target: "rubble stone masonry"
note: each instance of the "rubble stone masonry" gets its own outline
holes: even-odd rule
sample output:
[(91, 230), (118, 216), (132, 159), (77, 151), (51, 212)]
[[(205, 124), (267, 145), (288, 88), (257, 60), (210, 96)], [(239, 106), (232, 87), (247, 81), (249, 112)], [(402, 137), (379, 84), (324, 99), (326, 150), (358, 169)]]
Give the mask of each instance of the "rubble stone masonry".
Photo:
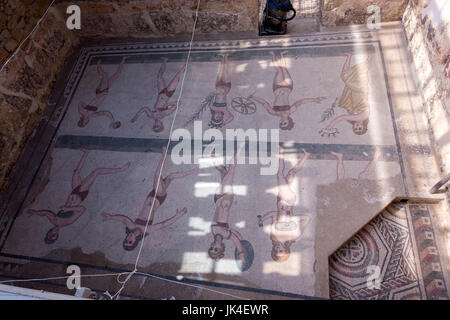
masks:
[(450, 98), (450, 5), (447, 0), (411, 0), (404, 14), (403, 22), (411, 56), (413, 66), (416, 71), (416, 78), (418, 89), (422, 92), (425, 111), (429, 121), (430, 133), (434, 143), (434, 151), (441, 169), (441, 173), (443, 176), (450, 172), (450, 116), (449, 112)]
[[(41, 24), (22, 46), (17, 55), (8, 63), (0, 74), (0, 192), (5, 185), (11, 170), (19, 157), (28, 138), (32, 134), (45, 107), (50, 93), (54, 83), (73, 47), (77, 45), (77, 38), (69, 32), (65, 26), (65, 17), (52, 7)], [(50, 0), (0, 0), (0, 65), (4, 64), (31, 31), (45, 12), (51, 2)]]

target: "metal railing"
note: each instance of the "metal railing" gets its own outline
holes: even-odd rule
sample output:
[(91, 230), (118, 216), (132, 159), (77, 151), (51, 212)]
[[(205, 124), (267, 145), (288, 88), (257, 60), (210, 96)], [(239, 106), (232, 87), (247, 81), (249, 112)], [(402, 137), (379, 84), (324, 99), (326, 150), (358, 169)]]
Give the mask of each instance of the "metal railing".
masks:
[(443, 193), (444, 193), (448, 191), (448, 186), (444, 186), (446, 187), (443, 189), (440, 188), (447, 184), (450, 180), (450, 173), (448, 174), (434, 186), (428, 191), (432, 194)]

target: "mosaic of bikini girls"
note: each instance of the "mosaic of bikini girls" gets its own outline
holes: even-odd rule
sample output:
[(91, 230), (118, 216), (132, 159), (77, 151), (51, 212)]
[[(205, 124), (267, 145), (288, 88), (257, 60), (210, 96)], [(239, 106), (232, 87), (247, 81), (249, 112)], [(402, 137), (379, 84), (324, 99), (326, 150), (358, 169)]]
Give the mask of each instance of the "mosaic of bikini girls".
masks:
[[(382, 74), (372, 65), (380, 63), (371, 46), (355, 48), (343, 46), (308, 49), (194, 52), (187, 66), (185, 53), (117, 53), (92, 56), (85, 65), (60, 127), (56, 141), (40, 171), (41, 183), (33, 186), (1, 252), (31, 257), (46, 257), (54, 251), (80, 248), (84, 254), (102, 253), (93, 264), (104, 266), (111, 262), (124, 265), (135, 262), (139, 246), (144, 243), (138, 266), (152, 266), (153, 272), (189, 275), (203, 279), (244, 282), (247, 286), (314, 295), (314, 245), (316, 217), (316, 188), (318, 184), (331, 184), (345, 170), (340, 148), (330, 149), (329, 145), (391, 145), (394, 140), (391, 129), (378, 132), (372, 124), (373, 109), (382, 109), (376, 121), (391, 121)], [(261, 176), (259, 165), (239, 164), (236, 157), (246, 152), (243, 144), (237, 144), (229, 164), (219, 163), (215, 150), (209, 156), (215, 160), (196, 164), (174, 165), (166, 146), (180, 93), (183, 88), (174, 129), (183, 128), (193, 133), (194, 121), (202, 121), (203, 130), (215, 129), (225, 133), (225, 129), (280, 129), (281, 148), (275, 176)], [(347, 166), (347, 175), (374, 180), (373, 170), (380, 155), (376, 151), (355, 166)]]

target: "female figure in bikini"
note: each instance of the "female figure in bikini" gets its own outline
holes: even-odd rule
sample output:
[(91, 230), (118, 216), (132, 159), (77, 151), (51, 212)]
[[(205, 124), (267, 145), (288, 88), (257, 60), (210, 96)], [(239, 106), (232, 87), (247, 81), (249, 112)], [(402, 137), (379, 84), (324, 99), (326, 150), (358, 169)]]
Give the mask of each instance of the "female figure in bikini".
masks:
[[(368, 179), (369, 175), (371, 171), (374, 167), (377, 161), (381, 155), (381, 153), (377, 148), (374, 153), (373, 159), (372, 159), (364, 170), (359, 174), (358, 179)], [(343, 163), (343, 154), (334, 152), (330, 152), (330, 154), (337, 158), (338, 161), (337, 166), (337, 180), (340, 180), (345, 179), (345, 169)]]
[(272, 248), (271, 255), (273, 260), (277, 262), (285, 261), (289, 258), (291, 245), (299, 239), (310, 222), (311, 219), (309, 215), (294, 215), (294, 206), (297, 198), (295, 193), (292, 188), (292, 184), (295, 176), (303, 166), (310, 154), (303, 150), (305, 154), (302, 160), (300, 161), (284, 176), (285, 165), (284, 160), (280, 154), (277, 178), (278, 188), (277, 207), (277, 211), (271, 211), (262, 216), (258, 216), (258, 223), (261, 228), (265, 220), (271, 219), (271, 229), (270, 238), (272, 242)]
[(81, 176), (81, 172), (89, 152), (83, 149), (83, 155), (72, 177), (72, 190), (67, 199), (65, 204), (59, 208), (61, 210), (56, 214), (49, 210), (37, 210), (31, 209), (27, 210), (27, 214), (46, 217), (54, 227), (49, 230), (46, 235), (44, 241), (48, 244), (54, 243), (58, 238), (60, 229), (69, 226), (82, 216), (86, 209), (86, 208), (80, 204), (85, 200), (88, 195), (91, 186), (97, 177), (99, 175), (114, 174), (124, 171), (129, 168), (130, 164), (129, 162), (120, 168), (98, 168), (93, 171), (84, 179)]
[(169, 101), (175, 92), (182, 77), (187, 67), (187, 63), (184, 64), (171, 81), (167, 85), (163, 77), (166, 67), (167, 58), (164, 58), (164, 61), (160, 68), (157, 78), (158, 95), (153, 109), (146, 107), (141, 108), (132, 119), (131, 122), (135, 123), (142, 113), (146, 113), (147, 117), (153, 121), (153, 125), (152, 128), (154, 132), (160, 132), (164, 131), (164, 127), (162, 119), (170, 115), (176, 110), (177, 106), (177, 102), (175, 101), (171, 102)]
[(293, 90), (293, 81), (286, 64), (285, 57), (286, 52), (280, 53), (280, 59), (278, 62), (274, 52), (270, 52), (276, 72), (273, 83), (273, 92), (275, 97), (272, 108), (270, 105), (265, 99), (251, 95), (249, 98), (262, 105), (270, 115), (275, 116), (280, 118), (279, 123), (281, 130), (292, 130), (294, 126), (294, 122), (291, 116), (301, 105), (309, 103), (321, 103), (326, 97), (308, 98), (299, 100), (291, 105), (288, 98)]
[(221, 178), (221, 182), (218, 193), (215, 194), (214, 201), (216, 207), (213, 221), (214, 223), (211, 227), (211, 231), (214, 239), (210, 246), (208, 253), (211, 258), (217, 261), (224, 257), (225, 253), (225, 247), (224, 240), (229, 240), (233, 243), (237, 250), (241, 266), (245, 266), (247, 263), (245, 253), (242, 244), (243, 237), (238, 231), (230, 227), (228, 222), (230, 213), (231, 206), (233, 202), (233, 192), (232, 188), (236, 165), (237, 163), (237, 157), (240, 153), (244, 145), (242, 144), (232, 159), (232, 163), (227, 166), (216, 166), (216, 169), (220, 172)]
[(337, 105), (347, 111), (347, 115), (343, 115), (336, 118), (324, 129), (319, 133), (323, 133), (336, 131), (335, 126), (339, 123), (347, 121), (352, 125), (353, 132), (357, 135), (362, 135), (366, 133), (368, 129), (369, 118), (370, 114), (370, 107), (368, 98), (369, 92), (369, 74), (371, 57), (369, 54), (366, 61), (351, 67), (352, 53), (345, 53), (347, 58), (341, 73), (341, 79), (345, 82), (345, 87), (341, 97)]
[(111, 128), (116, 129), (120, 127), (121, 123), (115, 120), (111, 112), (107, 111), (98, 111), (99, 105), (104, 101), (108, 94), (109, 89), (114, 81), (118, 79), (123, 68), (125, 62), (128, 57), (126, 55), (122, 60), (115, 73), (111, 77), (102, 69), (101, 64), (101, 60), (98, 60), (97, 65), (97, 71), (101, 77), (100, 83), (97, 87), (95, 92), (96, 96), (88, 103), (80, 102), (78, 106), (78, 110), (80, 114), (80, 119), (78, 122), (78, 127), (85, 127), (89, 122), (90, 118), (101, 117), (105, 117), (109, 119)]
[[(113, 220), (123, 223), (125, 226), (126, 235), (123, 244), (123, 248), (128, 251), (134, 250), (141, 240), (153, 232), (164, 228), (172, 224), (187, 213), (187, 208), (177, 209), (176, 215), (168, 219), (153, 225), (154, 215), (157, 209), (165, 202), (167, 195), (167, 189), (173, 180), (182, 178), (194, 174), (198, 173), (198, 168), (183, 172), (178, 172), (172, 173), (164, 178), (159, 179), (167, 149), (164, 146), (163, 153), (155, 173), (153, 189), (146, 198), (137, 218), (133, 220), (127, 216), (118, 214), (115, 215), (104, 212), (102, 214), (104, 221)], [(144, 234), (147, 223), (148, 219), (148, 224), (145, 236)]]
[(105, 117), (109, 119), (110, 123), (110, 128), (115, 129), (119, 128), (121, 125), (121, 121), (115, 121), (114, 117), (111, 112), (107, 111), (98, 111), (98, 105), (104, 100), (104, 96), (97, 96), (87, 104), (84, 102), (80, 102), (78, 106), (78, 111), (80, 115), (80, 119), (78, 122), (78, 127), (85, 127), (89, 122), (91, 118), (101, 117)]
[(211, 120), (209, 124), (210, 128), (221, 128), (226, 125), (230, 123), (234, 118), (233, 114), (228, 110), (227, 105), (227, 96), (231, 89), (231, 82), (228, 69), (228, 54), (223, 54), (222, 59), (218, 74), (216, 79), (215, 88), (214, 99), (211, 100), (209, 106), (211, 113)]

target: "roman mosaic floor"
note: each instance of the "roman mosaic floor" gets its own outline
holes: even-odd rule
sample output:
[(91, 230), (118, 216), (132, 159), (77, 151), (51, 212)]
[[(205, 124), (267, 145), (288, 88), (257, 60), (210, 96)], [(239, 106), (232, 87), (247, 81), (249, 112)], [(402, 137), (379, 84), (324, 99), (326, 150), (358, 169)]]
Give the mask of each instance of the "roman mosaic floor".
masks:
[[(47, 113), (33, 137), (16, 174), (15, 182), (3, 198), (0, 225), (0, 280), (65, 277), (69, 265), (78, 265), (82, 271), (81, 285), (92, 289), (100, 295), (120, 293), (121, 298), (175, 299), (282, 298), (382, 299), (447, 297), (446, 283), (439, 256), (430, 260), (432, 277), (425, 281), (420, 261), (429, 261), (416, 257), (435, 245), (418, 247), (415, 240), (423, 234), (409, 235), (414, 228), (428, 207), (388, 206), (395, 199), (411, 197), (423, 198), (435, 175), (433, 170), (411, 182), (411, 158), (420, 159), (419, 167), (433, 162), (428, 142), (412, 141), (405, 129), (411, 122), (400, 108), (416, 104), (410, 96), (406, 104), (397, 102), (390, 75), (392, 59), (400, 57), (395, 47), (385, 44), (399, 35), (383, 39), (383, 35), (366, 31), (337, 31), (309, 36), (234, 40), (197, 40), (187, 63), (189, 43), (183, 42), (134, 42), (83, 46), (70, 60), (49, 104)], [(16, 284), (70, 294), (63, 278)], [(368, 266), (380, 267), (382, 289), (367, 290)]]

